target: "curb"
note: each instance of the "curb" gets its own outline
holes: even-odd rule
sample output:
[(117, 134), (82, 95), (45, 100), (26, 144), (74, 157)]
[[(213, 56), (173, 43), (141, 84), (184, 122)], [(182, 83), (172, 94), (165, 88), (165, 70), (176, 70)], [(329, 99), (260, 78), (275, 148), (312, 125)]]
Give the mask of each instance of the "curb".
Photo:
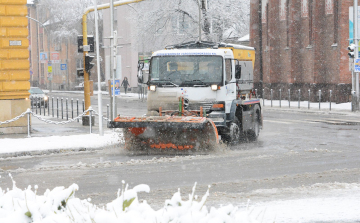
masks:
[(0, 159), (13, 158), (20, 157), (33, 156), (37, 156), (55, 154), (60, 154), (73, 153), (88, 152), (92, 152), (115, 147), (122, 144), (113, 144), (115, 145), (111, 145), (95, 148), (87, 148), (83, 147), (72, 149), (53, 149), (41, 150), (25, 151), (21, 152), (5, 153), (0, 154)]
[(102, 149), (100, 148), (93, 148), (89, 149), (85, 148), (80, 148), (76, 149), (56, 149), (40, 150), (28, 151), (9, 153), (4, 153), (0, 154), (0, 159), (3, 158), (3, 159), (8, 158), (22, 157), (29, 156), (36, 156), (54, 154), (58, 154), (72, 152), (82, 152), (98, 150)]

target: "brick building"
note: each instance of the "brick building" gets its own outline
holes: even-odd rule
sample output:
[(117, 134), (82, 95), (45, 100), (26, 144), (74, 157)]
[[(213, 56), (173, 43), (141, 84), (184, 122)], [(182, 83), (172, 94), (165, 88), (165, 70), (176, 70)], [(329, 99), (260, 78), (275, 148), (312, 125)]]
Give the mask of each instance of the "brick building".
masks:
[[(29, 39), (30, 69), (30, 82), (32, 87), (38, 87), (49, 90), (51, 85), (53, 90), (77, 90), (76, 86), (83, 81), (83, 77), (77, 77), (77, 69), (83, 68), (83, 54), (78, 52), (77, 33), (70, 36), (53, 37), (56, 30), (57, 21), (49, 20), (49, 12), (47, 8), (42, 6), (40, 0), (27, 0), (28, 16)], [(82, 34), (82, 29), (81, 20), (79, 19), (75, 27), (68, 27), (68, 31), (77, 30), (78, 34)], [(96, 64), (89, 79), (95, 82), (97, 81)], [(88, 34), (91, 35), (94, 33), (94, 26), (88, 26)], [(50, 74), (48, 67), (51, 64), (52, 71)], [(100, 55), (103, 55), (103, 49), (101, 49)], [(93, 63), (97, 63), (94, 59)], [(102, 72), (102, 76), (104, 76), (104, 72)], [(49, 64), (48, 61), (52, 62)]]
[[(269, 98), (270, 88), (274, 93), (274, 98), (279, 98), (279, 89), (286, 94), (290, 88), (292, 98), (297, 97), (300, 88), (302, 100), (308, 100), (308, 92), (310, 88), (311, 100), (318, 100), (319, 90), (321, 90), (322, 100), (329, 100), (329, 91), (333, 92), (332, 101), (341, 102), (348, 102), (351, 98), (352, 75), (349, 69), (349, 60), (347, 48), (349, 44), (349, 7), (353, 5), (353, 0), (251, 0), (250, 39), (250, 45), (256, 48), (257, 58), (255, 69), (255, 86), (259, 89), (264, 89), (265, 98)], [(288, 98), (283, 95), (283, 99)]]

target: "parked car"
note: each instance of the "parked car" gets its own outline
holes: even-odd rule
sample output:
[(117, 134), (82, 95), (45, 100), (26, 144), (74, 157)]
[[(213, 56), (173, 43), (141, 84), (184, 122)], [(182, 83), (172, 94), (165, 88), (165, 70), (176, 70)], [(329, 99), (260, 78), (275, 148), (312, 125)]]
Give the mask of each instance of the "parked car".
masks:
[(48, 105), (48, 97), (40, 88), (36, 87), (31, 87), (29, 91), (30, 95), (31, 105), (34, 106), (39, 106), (37, 107), (45, 106), (46, 109)]

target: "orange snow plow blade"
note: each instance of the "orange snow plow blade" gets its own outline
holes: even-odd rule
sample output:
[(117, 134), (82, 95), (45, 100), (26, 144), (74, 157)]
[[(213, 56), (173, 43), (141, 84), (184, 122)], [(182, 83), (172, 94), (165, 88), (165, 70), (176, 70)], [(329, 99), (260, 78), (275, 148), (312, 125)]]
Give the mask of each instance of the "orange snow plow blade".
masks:
[(182, 116), (153, 116), (149, 117), (117, 117), (115, 120), (108, 123), (109, 128), (124, 128), (125, 148), (130, 150), (147, 149), (158, 149), (163, 150), (167, 149), (182, 150), (188, 150), (209, 149), (218, 144), (219, 140), (217, 129), (215, 125), (211, 120), (204, 117)]

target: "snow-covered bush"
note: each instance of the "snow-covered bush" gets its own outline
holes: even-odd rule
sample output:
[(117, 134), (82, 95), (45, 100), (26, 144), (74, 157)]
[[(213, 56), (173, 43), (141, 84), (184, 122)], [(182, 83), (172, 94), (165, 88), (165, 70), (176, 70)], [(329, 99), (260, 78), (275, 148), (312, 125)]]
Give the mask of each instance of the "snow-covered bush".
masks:
[(103, 207), (99, 207), (91, 203), (90, 199), (84, 200), (74, 197), (79, 188), (75, 183), (68, 188), (62, 187), (57, 187), (52, 190), (48, 190), (42, 195), (37, 195), (37, 186), (32, 190), (31, 186), (24, 190), (17, 188), (14, 180), (13, 183), (13, 188), (3, 191), (0, 187), (0, 222), (23, 223), (27, 223), (31, 222), (38, 223), (76, 223), (80, 222), (89, 223), (108, 223), (123, 222), (136, 223), (143, 222), (149, 223), (153, 222), (160, 223), (164, 222), (192, 223), (190, 222), (203, 223), (208, 223), (217, 222), (221, 223), (242, 222), (255, 222), (248, 214), (248, 212), (240, 211), (235, 207), (230, 205), (216, 209), (212, 207), (209, 212), (205, 205), (206, 200), (209, 195), (209, 189), (200, 201), (195, 201), (195, 185), (188, 201), (183, 201), (181, 198), (180, 190), (173, 195), (171, 199), (165, 201), (165, 205), (161, 210), (154, 211), (146, 201), (139, 203), (137, 192), (145, 192), (149, 193), (150, 189), (148, 185), (140, 185), (136, 186), (132, 189), (128, 189), (128, 184), (124, 189), (124, 181), (122, 190), (119, 189), (117, 198)]

